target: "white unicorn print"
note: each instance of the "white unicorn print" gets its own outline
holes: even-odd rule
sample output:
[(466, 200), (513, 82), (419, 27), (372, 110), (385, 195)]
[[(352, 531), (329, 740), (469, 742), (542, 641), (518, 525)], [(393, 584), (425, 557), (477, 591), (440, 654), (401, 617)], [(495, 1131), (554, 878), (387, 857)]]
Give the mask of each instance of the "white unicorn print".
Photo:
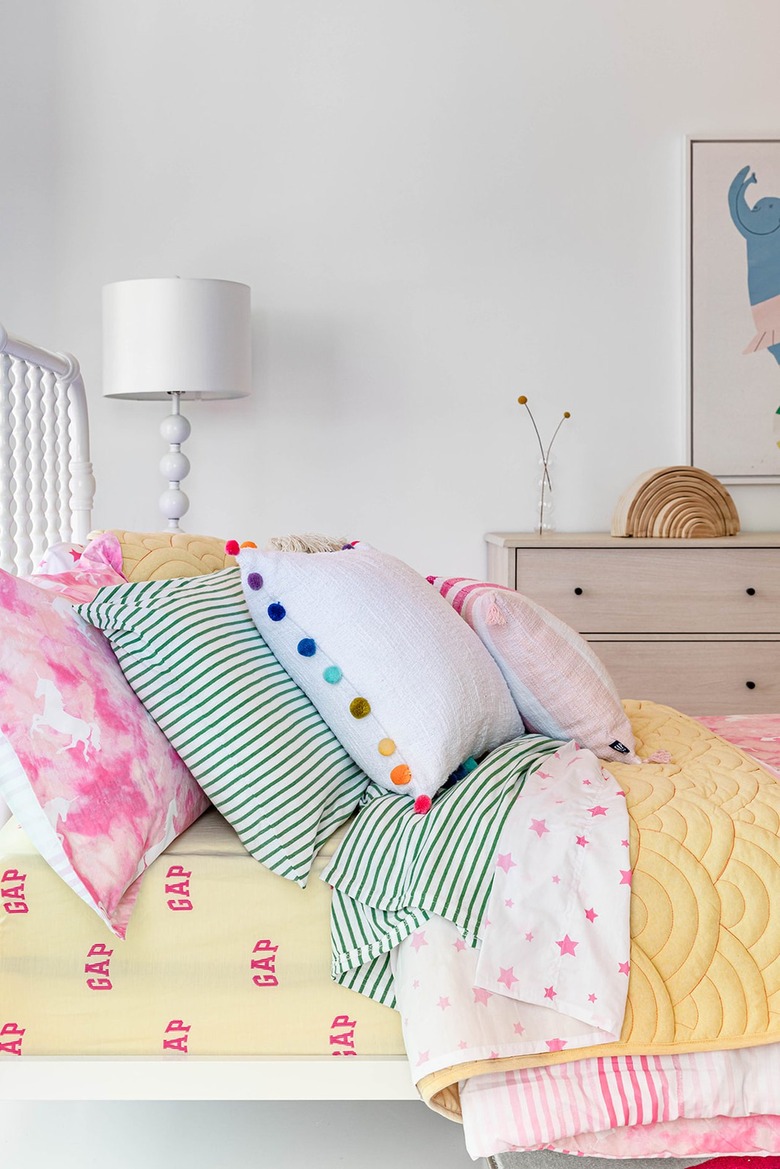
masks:
[(145, 870), (168, 846), (176, 838), (175, 819), (178, 811), (175, 795), (171, 800), (168, 807), (164, 832), (162, 838), (157, 842), (149, 847), (139, 861), (134, 879), (138, 878)]
[(89, 747), (96, 751), (100, 750), (100, 731), (98, 725), (91, 723), (65, 712), (62, 696), (54, 682), (39, 675), (36, 687), (36, 697), (43, 697), (44, 701), (43, 711), (34, 715), (31, 723), (30, 732), (34, 733), (44, 726), (70, 737), (70, 741), (58, 749), (58, 753), (73, 749), (81, 743), (85, 760), (89, 757)]

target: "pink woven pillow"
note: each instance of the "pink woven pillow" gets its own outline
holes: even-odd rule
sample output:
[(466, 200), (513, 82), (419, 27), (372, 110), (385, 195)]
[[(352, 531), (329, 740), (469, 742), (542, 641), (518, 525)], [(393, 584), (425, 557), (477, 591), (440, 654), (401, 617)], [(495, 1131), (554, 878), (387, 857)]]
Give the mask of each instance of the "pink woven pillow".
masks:
[(68, 600), (0, 571), (0, 795), (45, 860), (120, 938), (124, 936), (143, 872), (168, 844), (208, 807), (207, 798), (129, 686), (105, 637), (75, 614)]
[(504, 587), (464, 578), (427, 577), (429, 581), (476, 632), (500, 668), (528, 730), (566, 741), (572, 739), (602, 759), (640, 762), (635, 751), (635, 739), (612, 678), (584, 639), (556, 616), (523, 595)]

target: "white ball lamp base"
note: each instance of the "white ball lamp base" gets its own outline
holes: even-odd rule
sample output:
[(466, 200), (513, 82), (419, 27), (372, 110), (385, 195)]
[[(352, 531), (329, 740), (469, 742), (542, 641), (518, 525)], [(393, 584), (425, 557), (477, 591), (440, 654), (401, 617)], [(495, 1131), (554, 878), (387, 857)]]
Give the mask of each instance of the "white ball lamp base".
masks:
[(190, 423), (180, 412), (180, 393), (173, 391), (170, 395), (172, 402), (172, 412), (163, 421), (160, 426), (160, 432), (163, 439), (169, 443), (169, 450), (161, 459), (159, 464), (161, 473), (168, 481), (168, 488), (161, 494), (159, 502), (160, 511), (167, 520), (167, 531), (181, 531), (179, 521), (189, 509), (189, 499), (180, 486), (190, 470), (190, 462), (186, 455), (182, 453), (181, 446), (191, 433)]

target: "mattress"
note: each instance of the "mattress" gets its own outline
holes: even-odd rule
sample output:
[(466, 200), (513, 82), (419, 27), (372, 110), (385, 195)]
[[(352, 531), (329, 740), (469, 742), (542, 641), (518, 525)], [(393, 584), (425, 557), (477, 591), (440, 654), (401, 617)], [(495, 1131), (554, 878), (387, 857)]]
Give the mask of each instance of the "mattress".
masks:
[(0, 1057), (55, 1055), (118, 1056), (404, 1056), (398, 1013), (330, 981), (329, 888), (318, 878), (338, 841), (338, 832), (320, 850), (306, 890), (270, 872), (247, 854), (230, 825), (211, 808), (160, 856), (146, 873), (125, 941), (119, 941), (90, 909), (46, 865), (14, 819), (0, 829)]

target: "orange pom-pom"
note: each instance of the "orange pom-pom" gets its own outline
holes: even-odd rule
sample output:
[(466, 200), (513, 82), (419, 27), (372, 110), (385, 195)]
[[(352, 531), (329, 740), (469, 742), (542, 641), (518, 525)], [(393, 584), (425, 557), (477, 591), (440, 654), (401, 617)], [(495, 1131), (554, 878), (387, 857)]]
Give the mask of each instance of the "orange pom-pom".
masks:
[(228, 555), (232, 556), (236, 556), (240, 549), (238, 542), (235, 540), (228, 540), (225, 545), (225, 551)]
[(240, 544), (241, 549), (248, 548), (257, 549), (257, 544), (252, 541), (245, 541)]

